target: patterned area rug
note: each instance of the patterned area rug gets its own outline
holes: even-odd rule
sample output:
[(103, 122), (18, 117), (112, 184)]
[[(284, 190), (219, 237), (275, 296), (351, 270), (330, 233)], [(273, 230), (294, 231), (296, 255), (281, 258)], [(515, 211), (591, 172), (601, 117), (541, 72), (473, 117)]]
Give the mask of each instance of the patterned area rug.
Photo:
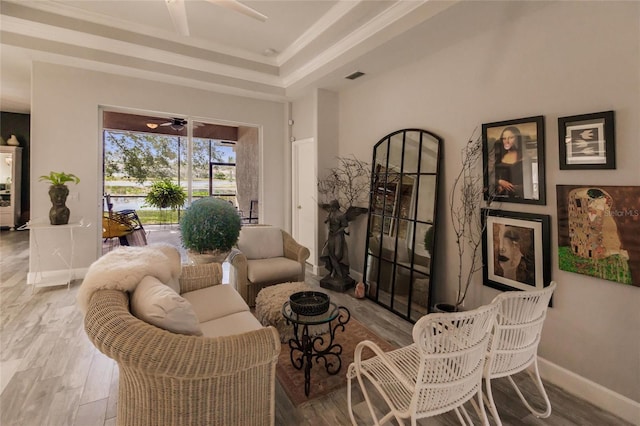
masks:
[[(341, 357), (342, 362), (340, 371), (334, 375), (327, 373), (323, 362), (317, 363), (313, 361), (311, 372), (311, 379), (309, 397), (305, 396), (304, 387), (304, 369), (298, 370), (292, 364), (290, 356), (291, 351), (288, 344), (283, 342), (276, 369), (276, 376), (289, 398), (295, 406), (327, 394), (341, 387), (346, 387), (347, 380), (346, 375), (349, 365), (353, 360), (355, 348), (360, 341), (369, 340), (379, 345), (386, 352), (397, 348), (385, 341), (352, 317), (346, 325), (344, 332), (338, 330), (336, 334), (335, 343), (342, 345), (343, 349)], [(363, 353), (363, 358), (369, 358), (374, 354), (366, 349)]]

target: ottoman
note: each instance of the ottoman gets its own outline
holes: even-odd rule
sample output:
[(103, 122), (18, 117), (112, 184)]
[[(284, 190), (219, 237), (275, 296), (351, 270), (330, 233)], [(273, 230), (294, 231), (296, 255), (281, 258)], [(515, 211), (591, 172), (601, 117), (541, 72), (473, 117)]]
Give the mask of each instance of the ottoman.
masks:
[[(281, 342), (285, 343), (294, 337), (292, 324), (288, 324), (282, 314), (282, 308), (284, 303), (288, 301), (291, 294), (302, 291), (321, 291), (318, 287), (302, 282), (290, 282), (269, 286), (261, 289), (256, 297), (255, 314), (258, 320), (264, 326), (273, 326), (279, 331)], [(328, 325), (311, 326), (309, 328), (309, 336), (319, 335), (328, 332)]]

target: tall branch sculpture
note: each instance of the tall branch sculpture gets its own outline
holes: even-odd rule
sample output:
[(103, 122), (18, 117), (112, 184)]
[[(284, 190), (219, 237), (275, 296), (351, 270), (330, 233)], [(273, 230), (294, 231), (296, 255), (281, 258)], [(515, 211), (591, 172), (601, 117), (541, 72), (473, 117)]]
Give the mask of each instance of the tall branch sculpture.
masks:
[[(450, 215), (454, 231), (458, 257), (457, 284), (457, 292), (455, 304), (447, 310), (458, 311), (465, 299), (474, 275), (483, 268), (481, 248), (483, 235), (486, 227), (486, 218), (482, 216), (482, 200), (486, 190), (483, 185), (482, 148), (482, 141), (481, 136), (474, 137), (475, 132), (461, 151), (461, 168), (455, 179), (449, 195), (449, 203)], [(486, 203), (488, 208), (495, 198), (495, 193), (487, 195)]]
[[(368, 211), (367, 208), (355, 206), (368, 200), (370, 172), (369, 164), (355, 158), (338, 157), (338, 167), (330, 169), (327, 177), (318, 181), (318, 192), (321, 198), (319, 206), (328, 212), (325, 222), (328, 227), (328, 237), (323, 247), (320, 259), (324, 263), (328, 273), (320, 282), (321, 287), (339, 291), (345, 291), (354, 286), (355, 282), (349, 275), (349, 263), (348, 248), (346, 238), (349, 234), (348, 229), (349, 223)], [(341, 205), (345, 208), (343, 212)]]

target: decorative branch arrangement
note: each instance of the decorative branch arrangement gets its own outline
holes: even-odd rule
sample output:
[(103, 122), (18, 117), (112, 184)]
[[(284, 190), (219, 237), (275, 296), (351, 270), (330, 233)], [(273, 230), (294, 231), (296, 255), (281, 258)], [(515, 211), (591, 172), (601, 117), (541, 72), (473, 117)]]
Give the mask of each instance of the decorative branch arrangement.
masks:
[[(483, 186), (484, 171), (482, 167), (482, 139), (480, 135), (475, 136), (477, 128), (461, 151), (461, 162), (462, 166), (454, 181), (449, 197), (449, 209), (458, 251), (457, 292), (456, 301), (452, 308), (453, 311), (458, 311), (465, 299), (474, 274), (482, 269), (482, 238), (486, 225), (486, 221), (482, 214), (482, 201), (487, 189)], [(495, 198), (495, 193), (486, 195), (487, 208)]]
[(318, 192), (320, 195), (319, 205), (327, 204), (336, 199), (342, 207), (347, 208), (357, 205), (368, 205), (369, 192), (371, 172), (369, 163), (359, 160), (354, 157), (338, 157), (338, 166), (329, 170), (329, 173), (326, 178), (318, 180)]
[(360, 215), (366, 213), (369, 209), (355, 206), (369, 197), (370, 173), (369, 164), (354, 158), (338, 157), (338, 167), (330, 169), (327, 177), (318, 181), (318, 192), (322, 198), (318, 205), (329, 213), (325, 222), (328, 227), (328, 238), (323, 247), (320, 258), (325, 264), (328, 274), (320, 282), (321, 287), (339, 291), (344, 291), (354, 286), (355, 282), (349, 275), (349, 266), (348, 249), (345, 236), (349, 235), (348, 230), (349, 223)]

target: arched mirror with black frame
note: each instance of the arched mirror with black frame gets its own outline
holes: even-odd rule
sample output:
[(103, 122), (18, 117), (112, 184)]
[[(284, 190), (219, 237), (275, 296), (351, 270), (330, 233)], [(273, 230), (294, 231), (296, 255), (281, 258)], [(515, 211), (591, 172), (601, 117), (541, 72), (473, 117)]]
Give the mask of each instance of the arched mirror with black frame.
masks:
[(431, 132), (419, 129), (403, 129), (385, 136), (374, 146), (372, 168), (369, 216), (368, 220), (364, 278), (367, 285), (367, 297), (413, 323), (429, 312), (431, 289), (431, 279), (435, 254), (433, 249), (436, 226), (436, 205), (438, 197), (438, 174), (442, 139)]

